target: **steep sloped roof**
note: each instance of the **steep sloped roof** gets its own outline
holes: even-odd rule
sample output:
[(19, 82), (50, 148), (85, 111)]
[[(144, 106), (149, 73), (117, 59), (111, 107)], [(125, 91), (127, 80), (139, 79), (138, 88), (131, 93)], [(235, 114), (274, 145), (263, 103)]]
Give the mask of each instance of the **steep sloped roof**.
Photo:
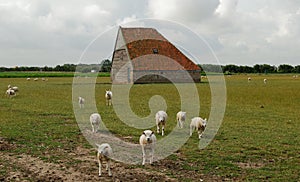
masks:
[(187, 57), (172, 44), (156, 30), (152, 28), (120, 28), (131, 60), (134, 68), (134, 70), (200, 70), (200, 68)]

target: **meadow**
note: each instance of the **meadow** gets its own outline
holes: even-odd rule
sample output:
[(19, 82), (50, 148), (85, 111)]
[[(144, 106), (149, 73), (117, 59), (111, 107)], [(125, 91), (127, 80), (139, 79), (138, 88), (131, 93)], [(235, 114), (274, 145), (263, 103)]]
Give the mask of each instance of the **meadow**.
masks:
[[(113, 170), (114, 178), (125, 181), (131, 180), (162, 181), (198, 181), (202, 179), (206, 181), (220, 181), (224, 180), (241, 181), (296, 181), (300, 179), (300, 103), (300, 79), (295, 79), (290, 75), (253, 75), (251, 83), (247, 81), (248, 75), (239, 75), (225, 76), (227, 92), (227, 104), (223, 122), (214, 139), (207, 147), (201, 150), (198, 147), (199, 141), (195, 133), (179, 150), (165, 159), (157, 162), (153, 166), (129, 165), (115, 162)], [(0, 78), (0, 87), (2, 91), (0, 101), (0, 180), (26, 179), (30, 181), (64, 179), (66, 172), (68, 177), (74, 173), (74, 179), (81, 180), (97, 180), (97, 167), (94, 148), (87, 142), (77, 124), (74, 114), (72, 98), (72, 77), (52, 77), (47, 82), (37, 81), (26, 81), (26, 78)], [(166, 129), (166, 136), (176, 126), (175, 117), (180, 108), (180, 102), (176, 88), (171, 84), (135, 84), (130, 91), (130, 106), (137, 115), (144, 117), (150, 114), (148, 103), (150, 98), (154, 95), (161, 95), (166, 101), (169, 118)], [(109, 77), (98, 77), (95, 86), (95, 95), (97, 108), (105, 124), (112, 133), (122, 139), (137, 143), (142, 130), (129, 127), (121, 122), (114, 111), (113, 106), (105, 106), (104, 90), (111, 88)], [(202, 83), (196, 84), (199, 92), (201, 107), (199, 115), (207, 119), (211, 111), (211, 96), (210, 85), (205, 78)], [(19, 95), (10, 99), (4, 94), (8, 84), (19, 86)], [(35, 175), (34, 160), (42, 169), (44, 163), (57, 169), (45, 171), (39, 175)], [(33, 163), (31, 167), (19, 161), (25, 156), (30, 158)], [(185, 127), (189, 125), (192, 116), (188, 116)], [(109, 177), (101, 177), (102, 181), (110, 181)], [(264, 78), (268, 78), (267, 84), (262, 83)], [(85, 122), (89, 122), (88, 117)], [(155, 127), (151, 128), (155, 131)]]

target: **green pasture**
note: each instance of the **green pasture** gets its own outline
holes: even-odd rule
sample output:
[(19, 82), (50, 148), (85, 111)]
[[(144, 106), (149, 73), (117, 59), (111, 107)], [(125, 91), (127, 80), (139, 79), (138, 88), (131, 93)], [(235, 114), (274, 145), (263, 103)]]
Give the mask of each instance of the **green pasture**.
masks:
[[(209, 146), (202, 150), (198, 148), (199, 141), (195, 133), (181, 149), (167, 158), (177, 164), (175, 170), (166, 169), (166, 173), (173, 177), (182, 174), (179, 181), (191, 181), (187, 171), (219, 177), (223, 179), (245, 181), (296, 181), (300, 179), (300, 118), (299, 114), (300, 108), (300, 79), (293, 79), (291, 75), (251, 75), (252, 81), (248, 82), (249, 75), (225, 76), (227, 92), (227, 103), (225, 115), (222, 125), (214, 139)], [(53, 77), (44, 82), (40, 81), (26, 81), (26, 78), (0, 78), (0, 89), (2, 93), (0, 97), (0, 137), (17, 146), (9, 151), (0, 151), (1, 152), (9, 152), (17, 155), (24, 153), (40, 158), (48, 162), (56, 163), (63, 159), (71, 166), (78, 162), (67, 156), (67, 151), (71, 151), (78, 146), (91, 147), (82, 134), (75, 119), (72, 100), (72, 77)], [(137, 84), (132, 87), (130, 93), (130, 105), (135, 113), (142, 117), (147, 116), (150, 112), (148, 102), (153, 95), (161, 95), (166, 101), (169, 118), (165, 131), (166, 136), (176, 125), (175, 117), (180, 108), (180, 100), (175, 86), (171, 84)], [(102, 117), (103, 121), (110, 131), (119, 137), (132, 136), (131, 142), (137, 143), (142, 130), (129, 127), (122, 123), (116, 115), (112, 107), (105, 106), (104, 90), (111, 88), (109, 77), (98, 77), (95, 87), (95, 95), (97, 108)], [(198, 114), (204, 118), (208, 118), (210, 113), (211, 101), (210, 83), (205, 78), (202, 83), (197, 84), (200, 99), (201, 109)], [(8, 84), (19, 87), (19, 92), (16, 97), (8, 98), (5, 94)], [(7, 166), (0, 170), (0, 176), (5, 175)], [(267, 84), (263, 83), (263, 78), (267, 78)], [(190, 119), (184, 125), (189, 125)], [(85, 122), (90, 122), (88, 117)], [(131, 166), (137, 168), (142, 166)]]
[[(48, 72), (40, 71), (42, 72), (35, 71), (37, 72), (32, 71), (32, 72), (25, 71), (23, 72), (0, 72), (0, 78), (26, 78), (45, 77), (67, 77), (82, 76), (80, 77), (89, 76), (93, 76), (96, 74), (94, 73), (83, 73), (75, 72), (77, 73), (71, 72)], [(100, 77), (109, 77), (110, 75), (109, 73), (103, 72), (99, 72), (97, 76)]]

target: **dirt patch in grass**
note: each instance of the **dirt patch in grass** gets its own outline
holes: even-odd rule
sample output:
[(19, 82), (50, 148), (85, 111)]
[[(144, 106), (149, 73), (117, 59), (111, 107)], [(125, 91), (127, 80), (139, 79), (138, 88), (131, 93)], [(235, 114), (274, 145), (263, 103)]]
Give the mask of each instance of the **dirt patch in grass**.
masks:
[(263, 163), (247, 162), (239, 162), (234, 164), (236, 164), (236, 165), (243, 169), (257, 169), (265, 166), (265, 164)]
[[(0, 157), (2, 161), (6, 161), (5, 163), (10, 165), (7, 169), (5, 176), (0, 179), (3, 181), (21, 181), (25, 180), (42, 181), (112, 181), (146, 181), (150, 180), (155, 181), (178, 181), (175, 179), (171, 178), (164, 174), (160, 172), (151, 171), (151, 173), (145, 169), (137, 168), (133, 168), (130, 166), (124, 164), (113, 162), (111, 164), (113, 176), (110, 178), (105, 170), (100, 178), (98, 175), (98, 165), (96, 161), (96, 155), (90, 155), (91, 150), (78, 147), (74, 152), (69, 154), (70, 158), (65, 161), (61, 161), (58, 163), (51, 163), (45, 162), (39, 158), (33, 157), (29, 155), (24, 154), (20, 155), (15, 155), (11, 153), (7, 152), (1, 152)], [(71, 165), (66, 165), (66, 161), (70, 162), (70, 159), (80, 161)]]
[(0, 151), (7, 151), (12, 150), (17, 146), (14, 144), (12, 144), (8, 142), (8, 141), (1, 137), (0, 138)]
[[(5, 176), (1, 177), (1, 181), (24, 181), (28, 180), (35, 181), (102, 181), (106, 182), (111, 181), (180, 181), (184, 180), (195, 181), (221, 181), (223, 180), (216, 176), (203, 175), (200, 170), (187, 170), (182, 167), (182, 160), (176, 161), (166, 159), (154, 162), (153, 165), (146, 164), (146, 166), (134, 165), (129, 165), (112, 161), (111, 165), (113, 177), (109, 177), (107, 171), (103, 170), (102, 176), (98, 177), (98, 164), (96, 160), (96, 153), (95, 149), (87, 149), (82, 147), (78, 147), (72, 151), (68, 153), (66, 158), (55, 163), (46, 162), (40, 158), (26, 154), (18, 155), (6, 151), (0, 153), (0, 157), (2, 161), (5, 161), (6, 171)], [(194, 164), (188, 164), (192, 166)]]

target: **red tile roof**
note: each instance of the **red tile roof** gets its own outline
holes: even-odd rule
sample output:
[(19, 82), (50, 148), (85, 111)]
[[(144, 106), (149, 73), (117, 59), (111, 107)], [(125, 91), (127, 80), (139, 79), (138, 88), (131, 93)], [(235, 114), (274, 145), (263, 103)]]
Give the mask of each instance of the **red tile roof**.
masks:
[(165, 38), (156, 30), (152, 28), (121, 28), (124, 40), (126, 44), (130, 58), (133, 64), (134, 70), (200, 70), (200, 68), (188, 58), (172, 44)]

